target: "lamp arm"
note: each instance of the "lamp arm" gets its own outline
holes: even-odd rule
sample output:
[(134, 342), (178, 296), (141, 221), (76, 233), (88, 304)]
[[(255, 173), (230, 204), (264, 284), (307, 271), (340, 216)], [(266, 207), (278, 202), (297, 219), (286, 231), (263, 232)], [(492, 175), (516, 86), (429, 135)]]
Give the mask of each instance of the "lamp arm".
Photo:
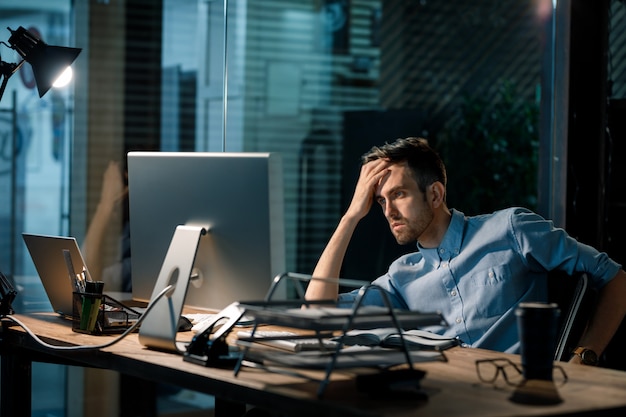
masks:
[(0, 86), (0, 100), (1, 100), (7, 85), (9, 78), (22, 66), (25, 61), (23, 60), (17, 64), (12, 63), (8, 63), (0, 60), (0, 75), (2, 78), (2, 83)]
[(3, 95), (9, 78), (10, 77), (0, 73), (0, 77), (2, 77), (2, 83), (0, 86), (0, 102), (1, 100)]

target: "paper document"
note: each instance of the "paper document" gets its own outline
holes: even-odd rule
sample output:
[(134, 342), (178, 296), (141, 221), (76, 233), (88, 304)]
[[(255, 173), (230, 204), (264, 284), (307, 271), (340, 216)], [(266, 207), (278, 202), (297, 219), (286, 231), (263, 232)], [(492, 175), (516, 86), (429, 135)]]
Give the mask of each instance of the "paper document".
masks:
[[(407, 363), (405, 353), (399, 350), (378, 348), (374, 347), (355, 346), (343, 349), (336, 356), (335, 368), (371, 367), (369, 366), (384, 367)], [(264, 353), (262, 362), (268, 366), (273, 365), (280, 365), (293, 367), (314, 368), (312, 369), (326, 368), (331, 362), (335, 353), (320, 354), (319, 352), (307, 352), (309, 351), (295, 354), (275, 353)], [(419, 350), (409, 352), (412, 361), (416, 363), (445, 360), (444, 354), (437, 351), (423, 351)]]
[[(346, 345), (379, 346), (383, 347), (398, 348), (402, 348), (402, 339), (397, 328), (381, 328), (365, 330), (352, 330), (347, 332), (343, 337), (342, 342)], [(423, 330), (417, 329), (402, 331), (402, 336), (409, 348), (432, 349), (443, 350), (460, 344), (458, 338), (447, 337)], [(339, 336), (334, 340), (340, 340)]]
[[(259, 330), (255, 332), (252, 342), (259, 343), (273, 347), (287, 350), (291, 352), (299, 352), (309, 350), (319, 351), (333, 349), (337, 348), (337, 342), (327, 338), (308, 337), (302, 338), (296, 333), (285, 331)], [(239, 338), (252, 338), (252, 332), (248, 331), (241, 331), (237, 333)]]

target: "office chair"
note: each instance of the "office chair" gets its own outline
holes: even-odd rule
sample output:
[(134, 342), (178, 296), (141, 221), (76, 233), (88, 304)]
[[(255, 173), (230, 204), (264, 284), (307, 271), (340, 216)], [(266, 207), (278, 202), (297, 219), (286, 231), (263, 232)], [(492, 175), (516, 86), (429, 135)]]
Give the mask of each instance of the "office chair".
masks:
[(561, 311), (560, 328), (554, 357), (555, 361), (567, 361), (571, 358), (572, 352), (577, 346), (579, 340), (586, 327), (596, 300), (597, 293), (589, 284), (589, 279), (586, 273), (577, 273), (572, 277), (563, 272), (557, 271), (549, 272), (548, 279), (548, 289), (550, 301), (558, 304)]

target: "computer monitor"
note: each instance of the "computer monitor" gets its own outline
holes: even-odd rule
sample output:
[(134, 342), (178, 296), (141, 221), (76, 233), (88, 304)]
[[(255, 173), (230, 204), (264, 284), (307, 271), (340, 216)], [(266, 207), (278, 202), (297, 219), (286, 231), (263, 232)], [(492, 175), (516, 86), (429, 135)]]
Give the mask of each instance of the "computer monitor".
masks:
[(204, 225), (209, 232), (200, 237), (192, 273), (199, 278), (190, 280), (184, 304), (193, 307), (215, 310), (220, 310), (235, 301), (263, 300), (274, 277), (285, 271), (285, 258), (282, 167), (280, 155), (275, 153), (148, 152), (128, 152), (128, 167), (132, 284), (133, 300), (150, 301), (165, 257), (177, 227), (181, 225)]

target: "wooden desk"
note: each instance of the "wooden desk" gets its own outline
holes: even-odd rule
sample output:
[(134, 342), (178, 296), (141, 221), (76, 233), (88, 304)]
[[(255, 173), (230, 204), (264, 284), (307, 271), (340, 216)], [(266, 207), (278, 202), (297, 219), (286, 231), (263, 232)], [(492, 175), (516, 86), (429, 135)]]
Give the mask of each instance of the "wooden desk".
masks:
[[(232, 370), (207, 368), (183, 361), (181, 356), (147, 349), (140, 345), (135, 334), (108, 348), (96, 351), (58, 351), (42, 347), (20, 328), (4, 326), (0, 334), (2, 358), (1, 403), (0, 416), (30, 416), (30, 408), (23, 401), (30, 401), (31, 363), (35, 361), (47, 361), (89, 367), (105, 368), (138, 378), (172, 384), (213, 395), (227, 401), (237, 401), (277, 410), (288, 416), (413, 416), (492, 416), (581, 415), (622, 414), (626, 409), (626, 372), (567, 364), (562, 364), (569, 377), (569, 382), (557, 389), (562, 401), (559, 405), (542, 406), (517, 404), (509, 401), (513, 388), (496, 389), (491, 385), (480, 383), (476, 374), (474, 360), (506, 356), (517, 362), (518, 356), (476, 349), (454, 348), (445, 352), (449, 362), (418, 363), (416, 367), (427, 372), (421, 386), (428, 395), (428, 401), (378, 399), (369, 397), (356, 391), (352, 372), (335, 371), (323, 399), (316, 398), (317, 384), (294, 377), (270, 373), (260, 370), (245, 368), (235, 377)], [(53, 314), (15, 315), (47, 343), (76, 345), (101, 344), (115, 336), (91, 336), (72, 332), (70, 324)]]

